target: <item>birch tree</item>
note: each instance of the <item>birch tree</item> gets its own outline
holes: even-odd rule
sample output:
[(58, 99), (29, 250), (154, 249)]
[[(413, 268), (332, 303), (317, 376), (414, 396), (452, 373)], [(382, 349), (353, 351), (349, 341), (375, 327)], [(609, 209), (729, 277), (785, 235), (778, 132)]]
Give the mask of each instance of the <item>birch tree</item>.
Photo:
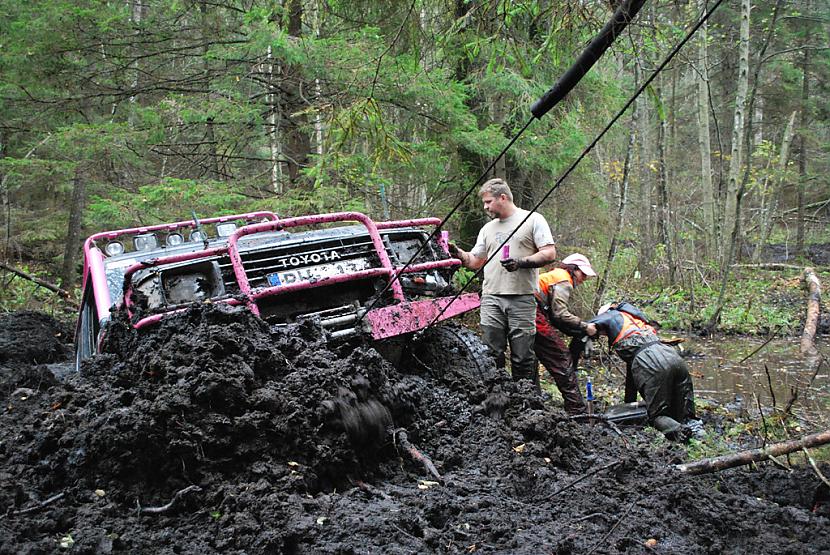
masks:
[(740, 27), (738, 54), (738, 69), (736, 79), (736, 91), (731, 140), (731, 149), (728, 173), (726, 201), (723, 216), (722, 232), (730, 234), (721, 237), (722, 242), (730, 246), (725, 250), (721, 267), (723, 273), (731, 262), (734, 245), (731, 237), (739, 222), (740, 215), (737, 211), (740, 174), (742, 169), (747, 96), (749, 81), (749, 54), (750, 20), (751, 5), (750, 0), (741, 0)]
[(749, 27), (751, 8), (751, 0), (741, 0), (737, 86), (733, 122), (730, 167), (729, 165), (727, 197), (724, 213), (724, 224), (721, 229), (730, 233), (729, 237), (722, 237), (722, 241), (728, 239), (728, 244), (721, 259), (721, 284), (718, 300), (706, 327), (711, 331), (718, 325), (725, 301), (725, 295), (729, 274), (729, 269), (733, 259), (737, 243), (740, 224), (741, 195), (739, 195), (739, 174), (740, 174), (744, 133), (744, 121), (748, 89), (749, 71)]
[(795, 110), (790, 117), (784, 132), (775, 171), (768, 173), (763, 182), (760, 193), (761, 204), (758, 237), (752, 257), (754, 263), (760, 262), (762, 249), (769, 239), (773, 224), (774, 218), (778, 210), (780, 194), (785, 182), (785, 173), (788, 165), (790, 145), (792, 141), (794, 132), (794, 125), (797, 113)]

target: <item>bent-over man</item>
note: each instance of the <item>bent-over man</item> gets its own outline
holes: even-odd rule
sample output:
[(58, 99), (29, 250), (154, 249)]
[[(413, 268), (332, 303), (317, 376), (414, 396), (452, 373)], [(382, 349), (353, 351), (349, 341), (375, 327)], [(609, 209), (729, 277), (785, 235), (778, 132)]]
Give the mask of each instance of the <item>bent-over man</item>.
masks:
[(684, 440), (693, 434), (699, 436), (703, 435), (702, 423), (696, 419), (695, 412), (693, 384), (686, 363), (673, 348), (661, 342), (655, 330), (643, 312), (629, 303), (611, 303), (600, 308), (598, 316), (589, 321), (596, 326), (597, 333), (608, 336), (609, 345), (627, 365), (625, 388), (625, 403), (634, 402), (639, 392), (646, 404), (649, 423), (662, 432), (670, 439)]

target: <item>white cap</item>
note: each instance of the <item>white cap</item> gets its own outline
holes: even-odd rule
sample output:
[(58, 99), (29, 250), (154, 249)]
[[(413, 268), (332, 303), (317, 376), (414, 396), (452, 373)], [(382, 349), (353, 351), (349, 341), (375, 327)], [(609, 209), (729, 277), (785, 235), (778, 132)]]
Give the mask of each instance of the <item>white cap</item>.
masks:
[(583, 255), (579, 253), (575, 253), (568, 256), (562, 260), (562, 264), (567, 265), (572, 265), (577, 267), (588, 277), (595, 277), (597, 274), (593, 269), (588, 259)]

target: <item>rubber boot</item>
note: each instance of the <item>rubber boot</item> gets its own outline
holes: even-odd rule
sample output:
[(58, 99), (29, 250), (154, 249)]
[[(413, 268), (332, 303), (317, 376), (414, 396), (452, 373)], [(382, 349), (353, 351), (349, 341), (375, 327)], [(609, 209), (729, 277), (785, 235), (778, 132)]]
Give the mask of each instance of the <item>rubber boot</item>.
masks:
[(482, 332), (482, 339), (485, 344), (491, 351), (494, 357), (497, 368), (506, 368), (506, 357), (505, 352), (507, 345), (507, 339), (505, 330), (500, 327), (490, 326), (481, 326)]
[[(538, 383), (538, 365), (533, 349), (535, 337), (535, 331), (518, 331), (513, 333), (509, 340), (511, 352), (511, 373), (514, 381), (521, 379), (528, 379), (535, 383)], [(534, 380), (534, 372), (537, 376)]]
[(583, 414), (587, 412), (587, 406), (580, 390), (576, 374), (572, 368), (568, 368), (562, 373), (551, 373), (558, 388), (563, 398), (564, 406), (565, 411), (570, 415)]
[(654, 418), (652, 425), (666, 436), (666, 438), (672, 441), (679, 441), (684, 442), (688, 440), (691, 434), (689, 429), (670, 417), (661, 415)]

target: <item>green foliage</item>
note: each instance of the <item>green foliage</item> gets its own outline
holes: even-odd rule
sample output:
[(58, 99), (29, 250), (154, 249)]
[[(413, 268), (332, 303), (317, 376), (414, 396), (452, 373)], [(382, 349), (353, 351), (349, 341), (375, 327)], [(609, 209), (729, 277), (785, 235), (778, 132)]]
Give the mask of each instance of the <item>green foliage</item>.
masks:
[[(74, 184), (83, 181), (88, 198), (83, 216), (83, 232), (180, 219), (194, 210), (206, 216), (262, 208), (289, 214), (362, 209), (374, 217), (444, 216), (530, 119), (529, 108), (561, 75), (609, 15), (607, 5), (528, 2), (458, 3), (452, 11), (440, 3), (329, 1), (318, 10), (293, 11), (279, 4), (171, 2), (144, 3), (140, 15), (130, 3), (102, 3), (89, 0), (0, 0), (0, 174), (12, 217), (6, 242), (58, 270)], [(692, 327), (703, 319), (716, 285), (707, 260), (694, 249), (702, 234), (699, 156), (688, 150), (697, 142), (695, 89), (666, 72), (650, 89), (641, 109), (624, 232), (626, 242), (613, 265), (609, 294), (656, 295), (667, 283), (668, 253), (657, 246), (648, 262), (628, 245), (655, 241), (655, 138), (658, 119), (668, 122), (670, 235), (679, 248), (674, 261), (692, 258), (708, 279), (706, 287), (685, 285), (663, 295), (667, 322)], [(745, 213), (749, 222), (762, 206), (779, 204), (771, 241), (792, 242), (795, 225), (783, 217), (794, 206), (796, 178), (808, 183), (806, 203), (818, 203), (827, 197), (827, 110), (827, 90), (820, 85), (830, 66), (830, 52), (811, 49), (811, 89), (806, 104), (807, 128), (795, 130), (807, 140), (807, 175), (798, 176), (793, 143), (790, 167), (779, 171), (780, 131), (800, 102), (804, 72), (801, 45), (827, 43), (826, 7), (816, 8), (816, 20), (799, 18), (802, 2), (785, 5), (758, 83), (763, 115), (756, 124), (747, 191)], [(633, 91), (636, 65), (639, 82), (685, 31), (692, 8), (641, 13), (644, 21), (607, 53), (568, 96), (544, 118), (533, 121), (495, 170), (522, 189), (522, 205), (539, 200)], [(542, 207), (559, 241), (599, 259), (605, 256), (627, 136), (625, 116)], [(725, 8), (709, 27), (710, 66), (726, 69), (710, 75), (712, 118), (732, 121), (735, 10)], [(761, 291), (752, 291), (753, 301), (734, 299), (721, 316), (727, 329), (759, 330), (796, 321), (787, 310), (770, 306)], [(464, 202), (448, 225), (461, 242), (469, 242), (481, 220), (476, 195)], [(763, 37), (774, 3), (762, 1), (753, 6), (752, 37)], [(829, 227), (820, 223), (807, 229), (808, 240), (827, 240)], [(721, 144), (730, 139), (719, 129)]]
[(452, 278), (453, 284), (456, 288), (461, 289), (466, 287), (465, 291), (472, 291), (472, 285), (468, 285), (474, 278), (475, 272), (467, 268), (461, 267), (455, 273)]
[(137, 223), (144, 225), (188, 219), (193, 209), (198, 215), (206, 216), (233, 214), (244, 209), (247, 199), (238, 193), (228, 190), (222, 183), (171, 178), (167, 178), (158, 183), (141, 187), (138, 196), (124, 190), (112, 190), (108, 196), (94, 195), (88, 204), (86, 228), (95, 228), (95, 222), (108, 221), (108, 228), (113, 229), (128, 227)]
[[(11, 273), (0, 270), (0, 310), (10, 312), (25, 310), (38, 310), (64, 318), (64, 304), (59, 296), (45, 288), (38, 285), (33, 282)], [(36, 277), (49, 281), (51, 276), (46, 270), (34, 268), (28, 265), (21, 265), (18, 269)]]
[[(651, 317), (660, 322), (664, 328), (680, 330), (701, 328), (707, 323), (716, 305), (720, 283), (715, 279), (704, 281), (694, 281), (692, 285), (665, 287), (662, 283), (650, 281), (639, 275), (637, 268), (638, 260), (636, 251), (631, 248), (623, 248), (618, 251), (610, 277), (610, 284), (602, 301), (627, 300), (639, 306)], [(761, 271), (734, 274), (728, 285), (726, 295), (727, 301), (721, 315), (720, 330), (729, 333), (767, 334), (774, 331), (784, 334), (793, 333), (799, 329), (803, 315), (803, 294), (796, 276), (782, 277), (780, 271)]]

